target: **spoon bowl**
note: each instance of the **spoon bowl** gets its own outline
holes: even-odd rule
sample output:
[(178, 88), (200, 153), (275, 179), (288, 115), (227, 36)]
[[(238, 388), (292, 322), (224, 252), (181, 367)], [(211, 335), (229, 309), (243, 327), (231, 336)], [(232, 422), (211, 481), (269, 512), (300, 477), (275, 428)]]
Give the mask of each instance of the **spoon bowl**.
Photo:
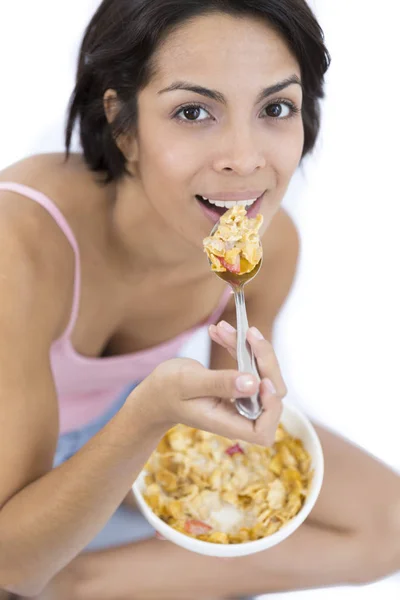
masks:
[(260, 269), (262, 265), (263, 259), (261, 258), (260, 260), (251, 271), (247, 273), (239, 274), (227, 271), (223, 272), (219, 272), (215, 271), (214, 272), (218, 277), (233, 287), (238, 287), (243, 286), (250, 282), (256, 276)]

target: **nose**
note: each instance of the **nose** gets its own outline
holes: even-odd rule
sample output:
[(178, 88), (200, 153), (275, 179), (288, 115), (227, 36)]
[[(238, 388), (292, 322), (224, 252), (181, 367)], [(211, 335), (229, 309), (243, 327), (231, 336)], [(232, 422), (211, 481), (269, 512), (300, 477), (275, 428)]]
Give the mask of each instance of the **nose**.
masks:
[(213, 169), (219, 173), (224, 172), (233, 172), (241, 176), (247, 176), (266, 166), (265, 150), (258, 134), (250, 129), (243, 126), (226, 132), (220, 136), (214, 157), (213, 164)]

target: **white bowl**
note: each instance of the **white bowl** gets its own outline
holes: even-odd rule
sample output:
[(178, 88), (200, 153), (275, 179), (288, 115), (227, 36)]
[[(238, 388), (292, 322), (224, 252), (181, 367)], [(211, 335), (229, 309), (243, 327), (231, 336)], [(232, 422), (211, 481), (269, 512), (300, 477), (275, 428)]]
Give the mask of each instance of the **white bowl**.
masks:
[(314, 428), (308, 418), (292, 405), (284, 403), (283, 412), (281, 422), (290, 434), (302, 440), (305, 448), (311, 456), (314, 475), (308, 496), (302, 508), (299, 513), (274, 534), (258, 540), (236, 544), (216, 544), (195, 539), (175, 530), (159, 518), (145, 502), (142, 493), (145, 489), (145, 474), (143, 470), (132, 487), (139, 508), (145, 517), (158, 533), (166, 539), (188, 550), (205, 555), (219, 557), (236, 557), (253, 554), (270, 548), (280, 543), (298, 529), (308, 516), (315, 504), (321, 489), (324, 470), (324, 462), (321, 444)]

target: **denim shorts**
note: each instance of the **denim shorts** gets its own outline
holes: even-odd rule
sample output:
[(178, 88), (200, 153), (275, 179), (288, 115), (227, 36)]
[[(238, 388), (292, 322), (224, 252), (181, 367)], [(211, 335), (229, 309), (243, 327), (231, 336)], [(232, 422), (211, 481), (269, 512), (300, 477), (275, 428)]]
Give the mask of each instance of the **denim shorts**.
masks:
[[(104, 527), (85, 549), (89, 551), (98, 550), (122, 545), (155, 536), (155, 531), (139, 511), (125, 507), (119, 507)], [(83, 428), (61, 435), (58, 441), (54, 462), (54, 467), (58, 466), (70, 458), (77, 452), (113, 418), (123, 405), (127, 397), (137, 384), (131, 384), (121, 395), (109, 411)]]

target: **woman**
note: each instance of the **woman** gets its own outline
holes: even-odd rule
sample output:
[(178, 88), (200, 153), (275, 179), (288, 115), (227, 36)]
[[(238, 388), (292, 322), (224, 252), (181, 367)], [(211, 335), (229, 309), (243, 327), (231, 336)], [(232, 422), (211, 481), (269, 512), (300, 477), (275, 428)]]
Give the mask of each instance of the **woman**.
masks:
[[(369, 581), (396, 571), (400, 565), (398, 512), (400, 499), (400, 479), (367, 455), (322, 428), (318, 428), (326, 459), (326, 478), (322, 494), (308, 522), (284, 543), (267, 552), (229, 562), (198, 556), (157, 539), (137, 512), (120, 506), (138, 472), (164, 433), (177, 422), (267, 446), (273, 439), (286, 389), (271, 343), (274, 320), (292, 285), (298, 253), (298, 237), (293, 223), (280, 206), (290, 180), (303, 156), (312, 150), (319, 128), (318, 104), (329, 60), (318, 24), (303, 0), (104, 0), (89, 25), (81, 49), (76, 87), (71, 101), (67, 131), (67, 151), (75, 124), (80, 126), (83, 155), (30, 157), (0, 173), (1, 279), (1, 433), (3, 462), (0, 489), (0, 588), (23, 596), (64, 599), (223, 599), (276, 591)], [(249, 336), (263, 380), (260, 389), (265, 411), (254, 426), (235, 412), (228, 399), (255, 392), (258, 385), (250, 375), (234, 371), (234, 307), (225, 287), (210, 271), (201, 244), (224, 208), (244, 199), (264, 216), (264, 267), (248, 289)], [(213, 345), (210, 369), (178, 356), (184, 342), (203, 324), (209, 324)]]

